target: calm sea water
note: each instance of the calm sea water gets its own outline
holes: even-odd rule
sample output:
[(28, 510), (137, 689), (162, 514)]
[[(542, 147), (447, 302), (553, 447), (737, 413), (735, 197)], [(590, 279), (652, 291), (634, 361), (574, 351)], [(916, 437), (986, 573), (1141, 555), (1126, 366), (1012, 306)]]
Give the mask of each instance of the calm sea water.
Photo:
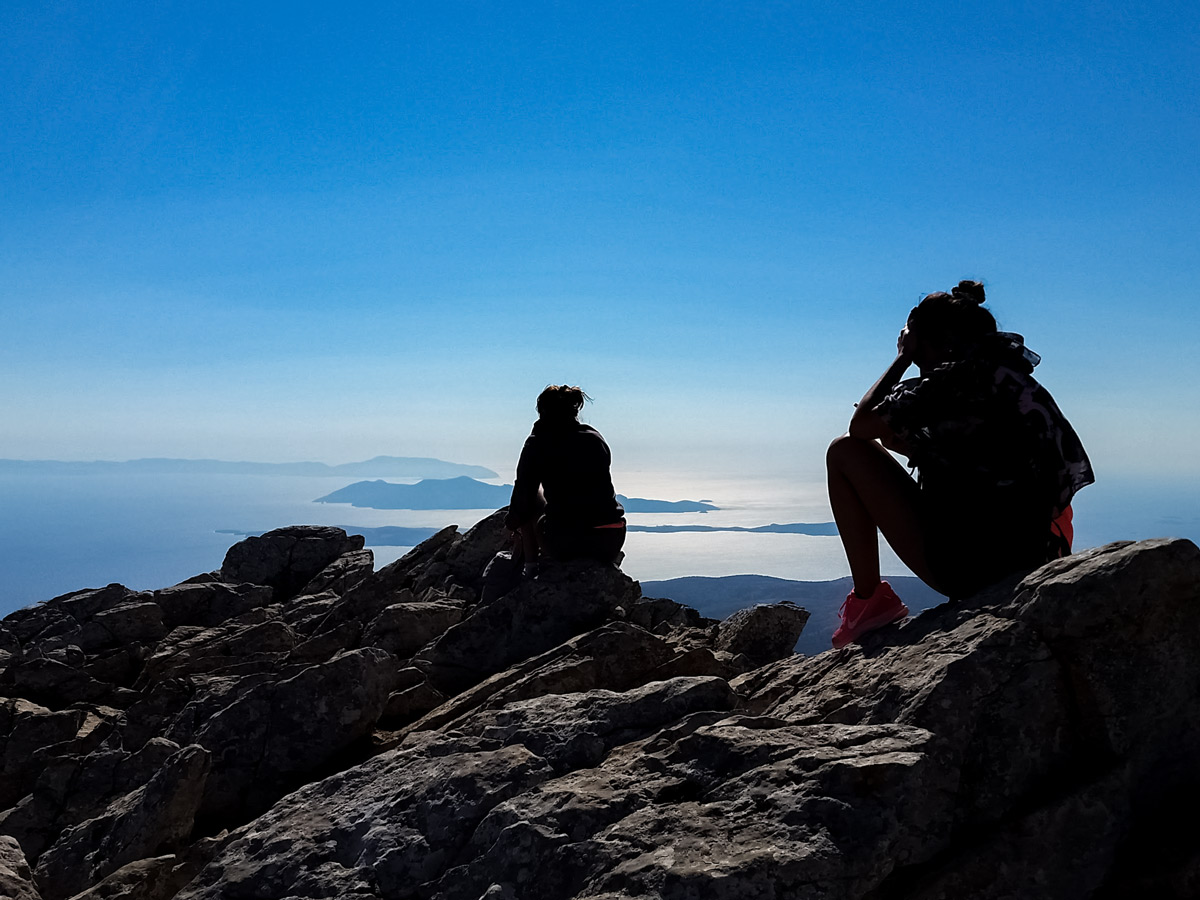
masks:
[[(491, 510), (455, 511), (368, 510), (311, 501), (356, 480), (346, 477), (97, 475), (71, 476), (5, 476), (0, 476), (0, 614), (71, 590), (119, 582), (138, 589), (161, 587), (218, 567), (235, 536), (217, 533), (221, 529), (259, 531), (290, 524), (326, 524), (348, 526), (468, 527)], [(838, 538), (797, 535), (728, 533), (650, 534), (629, 533), (625, 571), (641, 581), (692, 575), (760, 574), (810, 581), (834, 579), (848, 573)], [(715, 512), (678, 515), (630, 515), (630, 523), (758, 526), (771, 523), (822, 522), (831, 519), (822, 485), (771, 480), (718, 480), (640, 473), (629, 477), (618, 486), (627, 495), (672, 499), (709, 499), (722, 508)], [(1171, 535), (1200, 540), (1200, 485), (1138, 480), (1110, 480), (1085, 490), (1076, 500), (1077, 548), (1118, 540)], [(377, 567), (401, 556), (407, 548), (376, 547)], [(905, 568), (884, 548), (883, 567), (887, 574), (906, 574)]]

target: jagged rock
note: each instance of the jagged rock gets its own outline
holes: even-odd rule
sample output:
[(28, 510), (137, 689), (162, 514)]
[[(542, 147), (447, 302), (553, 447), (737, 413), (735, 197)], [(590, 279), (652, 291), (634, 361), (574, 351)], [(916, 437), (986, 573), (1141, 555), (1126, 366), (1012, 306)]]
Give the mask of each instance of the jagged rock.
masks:
[(718, 625), (718, 621), (703, 617), (694, 609), (667, 598), (643, 598), (639, 599), (628, 608), (626, 617), (629, 622), (651, 631), (656, 631), (662, 627), (705, 628)]
[(19, 659), (22, 652), (20, 642), (16, 636), (4, 625), (0, 623), (0, 676), (2, 676), (4, 668), (14, 661)]
[(164, 900), (168, 900), (196, 876), (202, 867), (206, 865), (224, 842), (222, 838), (205, 838), (197, 841), (178, 854), (170, 854), (138, 860), (120, 867), (87, 890), (76, 895), (70, 900)]
[(49, 762), (32, 785), (32, 791), (15, 807), (0, 814), (0, 828), (18, 838), (31, 861), (36, 861), (47, 847), (54, 843), (62, 832), (101, 814), (113, 801), (147, 784), (181, 748), (178, 744), (163, 738), (152, 738), (136, 753), (103, 746), (86, 755), (58, 757)]
[(320, 594), (326, 592), (331, 592), (339, 596), (358, 584), (374, 571), (374, 556), (372, 550), (360, 549), (343, 554), (323, 568), (301, 591), (305, 594)]
[(426, 682), (423, 681), (395, 692), (389, 696), (383, 715), (386, 720), (404, 719), (409, 720), (419, 717), (440, 706), (445, 702), (446, 697)]
[(75, 591), (42, 603), (16, 611), (5, 618), (5, 628), (23, 644), (42, 643), (80, 633), (79, 625), (88, 621), (99, 612), (115, 607), (138, 595), (121, 584), (114, 583), (103, 588)]
[(0, 834), (0, 896), (8, 900), (42, 900), (41, 896), (34, 885), (32, 872), (17, 840), (10, 836)]
[[(164, 623), (170, 630), (182, 625), (213, 627), (270, 604), (274, 593), (271, 587), (252, 584), (226, 584), (208, 581), (198, 582), (189, 581), (153, 593), (154, 602), (161, 608)], [(208, 576), (195, 576), (202, 579)]]
[(575, 693), (601, 688), (620, 691), (634, 687), (653, 679), (673, 656), (673, 650), (667, 642), (641, 628), (622, 622), (615, 622), (578, 636), (544, 653), (521, 662), (459, 694), (412, 725), (408, 731), (439, 729), (453, 726), (454, 722), (476, 710), (495, 708), (514, 701), (532, 699), (552, 693)]
[(381, 610), (362, 635), (362, 643), (367, 646), (376, 646), (386, 650), (401, 659), (406, 659), (461, 620), (464, 612), (462, 604), (453, 602), (434, 601), (430, 602), (407, 602), (393, 604)]
[(458, 536), (456, 526), (447, 526), (397, 560), (365, 578), (345, 594), (341, 601), (335, 604), (310, 633), (331, 631), (349, 623), (359, 626), (370, 622), (386, 607), (396, 603), (411, 602), (418, 599), (413, 590), (414, 574), (423, 572), (426, 567), (440, 563)]
[(91, 650), (99, 646), (154, 642), (162, 638), (168, 631), (164, 624), (161, 607), (155, 602), (141, 601), (124, 603), (94, 614), (89, 623), (101, 632), (96, 641), (84, 645), (84, 649)]
[(911, 796), (929, 796), (931, 807), (950, 803), (953, 783), (922, 751), (930, 735), (905, 726), (794, 726), (742, 717), (697, 715), (657, 736), (619, 748), (596, 768), (582, 769), (537, 786), (493, 808), (459, 856), (459, 865), (441, 877), (436, 896), (448, 900), (477, 897), (494, 884), (525, 900), (588, 897), (738, 900), (747, 897), (861, 897), (919, 850), (944, 839), (937, 824), (896, 815)]
[(206, 788), (202, 811), (205, 816), (229, 818), (261, 810), (304, 776), (368, 733), (381, 716), (396, 679), (395, 658), (375, 647), (347, 652), (327, 663), (311, 666), (284, 681), (263, 681), (206, 720), (196, 734), (195, 742), (212, 749), (215, 763)]
[(449, 548), (445, 558), (450, 573), (456, 581), (477, 591), (480, 587), (482, 575), (487, 564), (497, 553), (509, 547), (512, 542), (512, 536), (505, 524), (508, 509), (504, 507), (480, 520)]
[(284, 600), (295, 595), (328, 565), (345, 554), (362, 550), (365, 541), (361, 535), (347, 536), (342, 529), (326, 526), (291, 526), (274, 530), (257, 537), (250, 537), (234, 545), (228, 550), (220, 571), (222, 581), (234, 583), (246, 582), (274, 587), (276, 600)]
[(754, 666), (760, 666), (791, 655), (809, 617), (808, 612), (792, 603), (786, 601), (774, 604), (762, 604), (735, 612), (718, 626), (716, 648), (732, 654), (744, 654)]
[[(314, 594), (301, 594), (284, 604), (281, 611), (281, 618), (299, 634), (309, 636), (317, 632), (330, 614), (342, 601), (341, 596), (331, 591), (324, 591)], [(356, 626), (353, 640), (361, 631), (361, 622), (342, 622), (330, 627), (327, 631), (336, 631), (341, 625), (352, 624)]]
[(589, 563), (567, 563), (549, 566), (535, 579), (523, 581), (517, 588), (489, 605), (476, 608), (466, 619), (449, 629), (416, 657), (414, 662), (429, 673), (431, 683), (440, 689), (454, 693), (513, 663), (543, 652), (618, 615), (617, 610), (633, 603), (640, 593), (636, 583), (614, 567)]
[(42, 657), (28, 659), (10, 666), (6, 672), (10, 681), (10, 691), (16, 696), (30, 699), (54, 708), (60, 708), (80, 701), (87, 702), (113, 699), (113, 686), (96, 680), (80, 669), (51, 658)]
[(284, 621), (270, 617), (266, 610), (256, 610), (214, 628), (184, 626), (174, 629), (160, 645), (158, 650), (146, 663), (138, 683), (142, 685), (172, 677), (216, 671), (231, 665), (239, 666), (243, 672), (248, 667), (269, 667), (281, 659), (297, 645), (297, 635)]
[(147, 784), (110, 805), (104, 813), (64, 832), (57, 842), (41, 856), (36, 871), (37, 882), (45, 900), (71, 897), (128, 862), (150, 856), (169, 848), (190, 834), (209, 768), (210, 754), (201, 747), (192, 745), (171, 756)]
[[(439, 896), (431, 887), (454, 862), (479, 822), (498, 804), (555, 776), (554, 765), (565, 766), (575, 759), (597, 760), (615, 741), (638, 735), (689, 712), (733, 703), (728, 686), (716, 679), (660, 681), (627, 695), (604, 692), (548, 697), (507, 708), (512, 714), (477, 720), (470, 734), (424, 732), (410, 737), (401, 747), (288, 796), (236, 837), (180, 896), (180, 900), (228, 897), (227, 886), (235, 883), (242, 896), (309, 896), (362, 895), (376, 897), (410, 897), (418, 893)], [(541, 725), (537, 707), (542, 704), (549, 714)], [(546, 754), (545, 758), (530, 750), (534, 744)]]
[(39, 749), (71, 741), (79, 732), (87, 716), (85, 710), (71, 709), (54, 712), (33, 702), (21, 699), (0, 700), (0, 809), (6, 809), (29, 792), (31, 780), (41, 768), (34, 754)]

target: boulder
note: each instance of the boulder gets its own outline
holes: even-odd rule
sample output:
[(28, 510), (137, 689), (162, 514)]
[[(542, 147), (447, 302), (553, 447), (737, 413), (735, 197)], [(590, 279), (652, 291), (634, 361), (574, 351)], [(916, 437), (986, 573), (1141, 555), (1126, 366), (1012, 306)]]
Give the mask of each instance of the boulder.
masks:
[[(227, 897), (226, 887), (234, 882), (242, 896), (340, 896), (399, 897), (441, 895), (454, 881), (442, 877), (453, 868), (479, 823), (498, 805), (554, 777), (554, 765), (569, 766), (571, 760), (598, 760), (615, 741), (649, 732), (672, 718), (715, 705), (727, 708), (734, 698), (723, 681), (681, 680), (650, 685), (629, 696), (604, 692), (544, 697), (477, 720), (460, 733), (415, 733), (401, 747), (289, 795), (258, 819), (253, 828), (240, 831), (210, 865), (179, 896), (180, 900)], [(545, 759), (529, 747), (535, 745), (548, 755)]]
[(264, 585), (274, 588), (276, 600), (285, 600), (295, 595), (326, 567), (345, 554), (362, 550), (365, 541), (361, 535), (349, 536), (341, 529), (327, 526), (292, 526), (273, 530), (260, 536), (248, 538), (230, 547), (220, 570), (222, 582)]
[(760, 666), (791, 655), (809, 616), (807, 611), (789, 601), (772, 604), (762, 604), (735, 612), (719, 625), (715, 649), (746, 656), (752, 666)]
[(517, 588), (490, 604), (478, 608), (419, 653), (414, 662), (429, 673), (431, 684), (448, 693), (455, 693), (516, 662), (540, 654), (621, 614), (617, 611), (632, 604), (640, 594), (637, 584), (613, 566), (584, 562), (547, 565), (536, 579), (524, 580)]
[(478, 709), (496, 708), (515, 701), (532, 699), (553, 693), (578, 693), (601, 688), (622, 691), (651, 681), (673, 657), (673, 650), (667, 642), (643, 629), (623, 622), (615, 622), (586, 633), (492, 676), (434, 709), (410, 727), (409, 731), (452, 728), (455, 721)]
[(182, 749), (169, 758), (147, 784), (110, 805), (103, 813), (64, 832), (55, 844), (41, 856), (35, 872), (44, 900), (58, 900), (78, 893), (125, 864), (172, 847), (190, 835), (209, 768), (210, 754), (202, 748), (194, 745)]
[(374, 567), (374, 556), (372, 550), (360, 549), (345, 553), (335, 559), (318, 572), (303, 588), (302, 594), (317, 594), (329, 592), (340, 596), (372, 574)]
[(284, 621), (270, 617), (265, 610), (257, 610), (213, 628), (182, 626), (173, 630), (146, 663), (138, 683), (142, 686), (171, 677), (213, 672), (232, 666), (244, 671), (249, 667), (270, 668), (297, 645), (297, 635)]
[(80, 709), (53, 711), (27, 700), (19, 699), (0, 700), (0, 810), (6, 809), (28, 793), (32, 782), (42, 767), (36, 755), (37, 750), (73, 740), (85, 722), (88, 713)]
[(16, 839), (7, 835), (0, 835), (0, 896), (8, 900), (43, 900), (33, 881), (32, 872)]
[(154, 602), (161, 608), (164, 624), (170, 629), (183, 625), (211, 628), (272, 603), (274, 592), (270, 587), (246, 583), (240, 584), (225, 584), (218, 582), (206, 581), (202, 582), (185, 582), (153, 593)]
[(463, 618), (464, 611), (462, 603), (446, 600), (429, 602), (402, 602), (385, 607), (372, 621), (362, 636), (362, 645), (367, 646), (377, 646), (402, 659), (408, 659), (417, 651), (455, 625)]
[(367, 735), (381, 716), (396, 679), (397, 666), (393, 657), (378, 648), (366, 648), (345, 653), (326, 663), (311, 666), (282, 681), (264, 680), (207, 719), (197, 732), (194, 741), (212, 750), (215, 765), (206, 785), (202, 813), (228, 822), (261, 811), (351, 744)]

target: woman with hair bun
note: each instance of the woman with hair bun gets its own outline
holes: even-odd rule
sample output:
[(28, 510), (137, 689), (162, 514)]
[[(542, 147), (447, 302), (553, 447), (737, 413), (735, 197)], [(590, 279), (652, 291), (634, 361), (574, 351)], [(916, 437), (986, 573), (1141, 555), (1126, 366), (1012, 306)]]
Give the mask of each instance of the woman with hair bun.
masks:
[(527, 574), (533, 573), (540, 550), (559, 560), (588, 558), (609, 564), (619, 560), (627, 531), (623, 508), (617, 500), (610, 476), (611, 452), (600, 432), (578, 421), (578, 414), (588, 397), (578, 386), (548, 385), (537, 398), (538, 418), (520, 454), (506, 525), (521, 536)]
[[(911, 312), (899, 336), (897, 358), (858, 403), (846, 434), (833, 441), (826, 456), (830, 500), (855, 585), (842, 607), (840, 625), (833, 635), (833, 647), (842, 647), (867, 632), (907, 616), (909, 610), (880, 576), (877, 528), (906, 566), (934, 589), (953, 598), (965, 596), (1010, 573), (1038, 566), (1071, 550), (1071, 500), (1076, 491), (1094, 481), (1092, 466), (1075, 432), (1047, 391), (1030, 374), (1041, 358), (1024, 346), (1022, 335), (999, 331), (991, 313), (984, 309), (985, 289), (978, 281), (961, 281), (952, 291), (928, 294)], [(907, 457), (920, 475), (915, 482), (887, 449)], [(919, 377), (901, 380), (913, 363), (920, 369)]]

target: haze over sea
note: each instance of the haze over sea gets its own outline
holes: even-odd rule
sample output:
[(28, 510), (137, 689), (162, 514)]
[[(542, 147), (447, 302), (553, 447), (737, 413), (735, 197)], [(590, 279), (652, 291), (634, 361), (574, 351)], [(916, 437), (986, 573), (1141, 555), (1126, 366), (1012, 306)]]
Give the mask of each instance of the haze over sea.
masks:
[[(255, 532), (290, 524), (328, 524), (352, 527), (399, 526), (436, 528), (455, 523), (464, 529), (492, 510), (377, 510), (311, 502), (357, 479), (341, 476), (93, 474), (68, 476), (1, 474), (0, 479), (0, 547), (3, 551), (0, 614), (72, 590), (118, 582), (140, 590), (163, 587), (219, 566), (227, 548), (241, 538), (221, 530)], [(657, 534), (630, 532), (624, 571), (642, 581), (697, 575), (759, 574), (804, 581), (830, 580), (848, 574), (838, 537), (717, 532)], [(628, 495), (669, 499), (711, 499), (720, 509), (711, 513), (630, 514), (629, 523), (753, 527), (772, 523), (827, 522), (830, 516), (822, 484), (767, 478), (723, 478), (616, 470), (617, 489)], [(1170, 535), (1200, 539), (1200, 489), (1147, 479), (1119, 481), (1106, 480), (1081, 492), (1076, 503), (1077, 549), (1114, 540)], [(377, 568), (401, 556), (407, 547), (374, 547)], [(891, 575), (908, 571), (884, 548), (884, 570)]]

